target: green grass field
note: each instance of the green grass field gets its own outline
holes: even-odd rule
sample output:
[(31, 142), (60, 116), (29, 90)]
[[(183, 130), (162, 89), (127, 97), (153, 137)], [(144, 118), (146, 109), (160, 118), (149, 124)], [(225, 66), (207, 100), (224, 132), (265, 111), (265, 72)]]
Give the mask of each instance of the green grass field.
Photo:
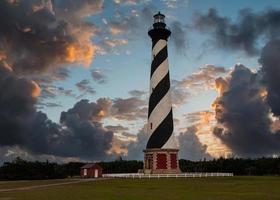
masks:
[(56, 183), (68, 182), (72, 180), (68, 179), (61, 179), (59, 180), (32, 180), (14, 181), (0, 181), (0, 190), (3, 189), (17, 188), (24, 187), (32, 186), (43, 185), (49, 184)]
[[(134, 179), (116, 179), (97, 181), (85, 182), (59, 186), (53, 186), (45, 188), (35, 189), (24, 191), (0, 192), (0, 200), (84, 200), (166, 200), (244, 200), (280, 200), (280, 177), (233, 177), (221, 178), (223, 177), (217, 178), (173, 179)], [(28, 182), (21, 181), (19, 182), (0, 182), (0, 190), (4, 184), (5, 188), (18, 187), (25, 187), (27, 183), (33, 186), (32, 181)], [(44, 184), (48, 183), (61, 182), (58, 180), (52, 181), (43, 181)], [(35, 185), (43, 183), (39, 181), (34, 181)]]

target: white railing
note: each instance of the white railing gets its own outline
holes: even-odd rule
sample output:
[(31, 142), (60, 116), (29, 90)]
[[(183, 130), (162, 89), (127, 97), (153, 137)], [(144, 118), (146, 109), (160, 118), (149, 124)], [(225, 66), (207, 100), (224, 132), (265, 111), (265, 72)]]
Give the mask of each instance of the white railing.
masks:
[(103, 174), (103, 177), (112, 178), (133, 178), (131, 179), (138, 178), (194, 178), (211, 177), (232, 177), (233, 175), (233, 173), (190, 173), (172, 174), (150, 174), (132, 173), (118, 173), (114, 174)]

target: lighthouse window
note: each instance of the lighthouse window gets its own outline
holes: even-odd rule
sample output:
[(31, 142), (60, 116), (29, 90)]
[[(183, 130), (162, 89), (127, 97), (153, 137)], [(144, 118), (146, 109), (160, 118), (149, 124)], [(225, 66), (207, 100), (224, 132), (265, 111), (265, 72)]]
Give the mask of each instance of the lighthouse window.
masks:
[(150, 123), (150, 127), (152, 130), (152, 123)]

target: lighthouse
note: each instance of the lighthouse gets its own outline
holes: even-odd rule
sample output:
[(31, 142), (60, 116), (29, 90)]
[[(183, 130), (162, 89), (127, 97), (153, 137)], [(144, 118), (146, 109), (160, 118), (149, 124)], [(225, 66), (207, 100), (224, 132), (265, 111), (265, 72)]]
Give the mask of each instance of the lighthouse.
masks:
[(171, 32), (167, 27), (165, 23), (165, 15), (160, 13), (154, 14), (154, 21), (153, 26), (149, 29), (148, 34), (152, 40), (152, 58), (150, 78), (149, 109), (148, 107), (148, 123), (147, 130), (150, 136), (144, 151), (144, 172), (148, 174), (157, 174), (180, 173), (178, 158), (178, 150), (174, 144), (173, 129), (173, 120), (171, 96), (170, 80), (168, 58), (167, 42)]

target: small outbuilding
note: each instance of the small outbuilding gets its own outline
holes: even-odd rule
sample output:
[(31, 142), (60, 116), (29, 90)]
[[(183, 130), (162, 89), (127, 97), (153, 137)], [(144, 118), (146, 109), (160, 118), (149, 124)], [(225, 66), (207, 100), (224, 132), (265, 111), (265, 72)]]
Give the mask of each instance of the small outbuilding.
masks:
[(80, 174), (81, 178), (98, 178), (102, 177), (102, 170), (103, 170), (101, 166), (95, 163), (90, 163), (85, 165), (80, 168)]

